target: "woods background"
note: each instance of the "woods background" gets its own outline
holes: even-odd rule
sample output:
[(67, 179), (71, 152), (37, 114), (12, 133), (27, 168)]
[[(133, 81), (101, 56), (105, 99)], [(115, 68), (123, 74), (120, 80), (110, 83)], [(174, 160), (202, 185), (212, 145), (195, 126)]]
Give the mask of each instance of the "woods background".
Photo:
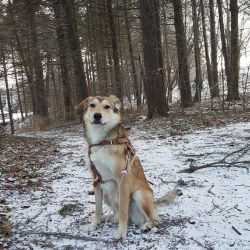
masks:
[(148, 119), (164, 116), (175, 107), (184, 108), (198, 104), (200, 108), (205, 105), (211, 109), (224, 111), (237, 103), (243, 111), (248, 109), (250, 85), (249, 81), (250, 25), (250, 5), (249, 1), (225, 0), (139, 0), (100, 0), (96, 1), (72, 0), (2, 0), (0, 8), (0, 96), (1, 130), (8, 130), (8, 123), (12, 135), (16, 128), (15, 122), (22, 121), (28, 116), (32, 116), (33, 125), (43, 126), (76, 119), (75, 114), (75, 106), (89, 95), (105, 95), (116, 94), (123, 102), (125, 108), (141, 109), (146, 106)]

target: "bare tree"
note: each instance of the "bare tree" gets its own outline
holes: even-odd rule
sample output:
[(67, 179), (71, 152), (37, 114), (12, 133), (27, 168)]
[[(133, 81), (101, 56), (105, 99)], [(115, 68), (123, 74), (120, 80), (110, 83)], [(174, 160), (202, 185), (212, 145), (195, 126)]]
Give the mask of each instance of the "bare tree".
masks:
[(154, 117), (161, 116), (166, 116), (168, 108), (166, 97), (166, 91), (164, 82), (163, 71), (162, 49), (161, 44), (161, 40), (159, 16), (159, 4), (158, 0), (140, 0), (140, 9), (142, 30), (143, 48), (144, 56), (145, 78), (145, 88), (147, 100), (148, 110), (148, 118), (150, 119)]
[(38, 37), (36, 27), (35, 15), (36, 11), (35, 9), (37, 6), (34, 1), (35, 0), (27, 0), (26, 3), (27, 12), (28, 16), (27, 17), (29, 25), (30, 30), (31, 42), (32, 60), (34, 65), (35, 79), (35, 88), (36, 106), (36, 110), (35, 115), (42, 117), (46, 119), (48, 118), (48, 108), (47, 99), (45, 95), (45, 89), (43, 73), (43, 68), (39, 45), (38, 42)]
[(3, 69), (4, 79), (5, 83), (7, 99), (7, 102), (9, 114), (10, 124), (11, 130), (11, 134), (13, 134), (15, 133), (14, 129), (13, 112), (11, 103), (11, 99), (9, 90), (8, 75), (7, 68), (6, 63), (7, 65), (5, 54), (6, 56), (6, 52), (2, 47), (1, 54)]
[(115, 73), (115, 82), (116, 80), (115, 87), (115, 93), (123, 102), (123, 90), (121, 80), (121, 76), (119, 59), (118, 48), (117, 33), (115, 27), (114, 16), (112, 6), (112, 0), (106, 0), (107, 11), (108, 11), (109, 26), (111, 38), (112, 52), (114, 69)]
[(217, 46), (216, 28), (215, 20), (214, 7), (214, 0), (209, 0), (210, 19), (210, 34), (211, 50), (211, 64), (212, 78), (213, 88), (212, 86), (211, 96), (212, 98), (217, 97), (219, 97), (219, 93), (218, 76), (218, 71)]
[(196, 74), (195, 82), (196, 84), (196, 90), (195, 94), (194, 101), (195, 102), (201, 101), (202, 79), (201, 64), (200, 53), (199, 34), (199, 25), (197, 13), (197, 7), (196, 0), (192, 0), (192, 9), (193, 21), (194, 45), (195, 64)]
[(174, 17), (176, 33), (176, 41), (177, 51), (178, 61), (179, 83), (180, 93), (181, 99), (181, 103), (182, 107), (186, 107), (194, 105), (193, 104), (192, 99), (190, 82), (189, 77), (188, 63), (187, 50), (187, 45), (184, 27), (182, 9), (182, 5), (181, 0), (172, 0), (173, 5), (174, 9)]
[(238, 1), (236, 0), (230, 0), (231, 21), (231, 47), (230, 66), (230, 70), (231, 76), (230, 81), (228, 84), (228, 94), (227, 99), (231, 101), (234, 100), (238, 100), (240, 99), (239, 94), (239, 52), (240, 54), (239, 47), (239, 39), (238, 18), (238, 10), (239, 12), (238, 5)]
[(62, 10), (63, 10), (63, 14), (66, 30), (68, 43), (70, 48), (70, 53), (74, 68), (74, 73), (76, 85), (76, 90), (77, 102), (80, 102), (88, 96), (88, 91), (86, 79), (84, 71), (83, 63), (81, 55), (81, 51), (78, 33), (76, 21), (75, 16), (74, 5), (74, 1), (72, 0), (61, 0)]
[(61, 7), (60, 0), (53, 0), (53, 3), (52, 3), (54, 14), (56, 26), (56, 33), (58, 49), (58, 53), (60, 64), (61, 77), (63, 89), (64, 106), (65, 112), (65, 116), (66, 120), (69, 120), (74, 119), (74, 108), (73, 99), (72, 88), (70, 83), (69, 66), (68, 67), (67, 48), (66, 37), (62, 19), (62, 11)]

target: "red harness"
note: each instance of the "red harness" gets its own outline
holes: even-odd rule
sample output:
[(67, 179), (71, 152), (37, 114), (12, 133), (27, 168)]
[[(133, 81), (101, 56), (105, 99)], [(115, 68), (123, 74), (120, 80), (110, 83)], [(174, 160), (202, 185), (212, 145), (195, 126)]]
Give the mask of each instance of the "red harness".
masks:
[(91, 151), (92, 147), (98, 146), (109, 145), (116, 145), (125, 144), (127, 149), (126, 150), (126, 154), (128, 158), (126, 165), (121, 172), (122, 175), (125, 175), (127, 172), (128, 164), (129, 162), (135, 154), (136, 152), (131, 143), (127, 137), (119, 137), (121, 138), (117, 138), (110, 140), (104, 140), (99, 143), (95, 144), (90, 144), (88, 148), (88, 155), (90, 162), (90, 167), (93, 174), (94, 179), (93, 181), (93, 185), (95, 188), (98, 184), (107, 182), (108, 181), (103, 181), (101, 174), (98, 171), (95, 165), (91, 160), (90, 156), (92, 152)]

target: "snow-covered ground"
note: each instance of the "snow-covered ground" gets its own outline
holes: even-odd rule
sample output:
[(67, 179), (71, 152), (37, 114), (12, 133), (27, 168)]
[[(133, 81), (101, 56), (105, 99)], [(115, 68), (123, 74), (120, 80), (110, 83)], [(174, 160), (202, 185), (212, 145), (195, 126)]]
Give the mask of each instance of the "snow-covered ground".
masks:
[[(157, 199), (179, 185), (183, 193), (172, 205), (159, 208), (159, 221), (151, 232), (141, 233), (139, 228), (129, 225), (128, 236), (124, 241), (115, 242), (112, 237), (118, 225), (109, 225), (105, 228), (101, 227), (95, 232), (88, 235), (84, 230), (93, 215), (94, 207), (94, 197), (87, 194), (92, 188), (91, 176), (86, 168), (84, 158), (84, 151), (87, 146), (82, 134), (82, 126), (75, 126), (41, 132), (37, 135), (46, 138), (53, 138), (57, 141), (59, 153), (55, 161), (45, 168), (41, 169), (43, 173), (44, 190), (21, 194), (17, 190), (6, 194), (8, 203), (12, 208), (10, 215), (13, 226), (12, 249), (137, 249), (250, 249), (250, 175), (245, 168), (207, 168), (190, 174), (177, 172), (189, 166), (191, 162), (197, 166), (219, 160), (229, 153), (234, 151), (250, 143), (250, 122), (243, 122), (228, 125), (224, 127), (193, 131), (180, 135), (170, 135), (163, 130), (159, 132), (152, 127), (147, 130), (142, 129), (142, 121), (133, 126), (130, 137), (142, 162), (147, 178), (153, 183), (152, 187)], [(249, 152), (239, 159), (250, 161), (250, 156)], [(233, 228), (237, 228), (238, 234)], [(109, 212), (106, 207), (105, 212)]]

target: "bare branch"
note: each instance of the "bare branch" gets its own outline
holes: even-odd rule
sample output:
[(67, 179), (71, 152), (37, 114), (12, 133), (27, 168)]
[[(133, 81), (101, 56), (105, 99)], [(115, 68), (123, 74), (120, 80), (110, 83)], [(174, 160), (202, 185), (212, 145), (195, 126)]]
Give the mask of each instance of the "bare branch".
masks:
[(200, 166), (196, 166), (192, 163), (189, 168), (185, 168), (185, 169), (179, 171), (179, 173), (192, 173), (198, 170), (206, 168), (219, 167), (225, 167), (230, 168), (228, 167), (244, 168), (248, 170), (246, 171), (249, 171), (250, 165), (250, 161), (246, 160), (241, 161), (237, 161), (239, 158), (239, 156), (235, 159), (231, 161), (227, 161), (225, 160), (232, 156), (237, 156), (237, 154), (240, 154), (240, 158), (241, 157), (247, 153), (250, 149), (250, 145), (249, 144), (241, 148), (226, 155), (225, 157), (218, 161), (210, 163), (205, 164)]

